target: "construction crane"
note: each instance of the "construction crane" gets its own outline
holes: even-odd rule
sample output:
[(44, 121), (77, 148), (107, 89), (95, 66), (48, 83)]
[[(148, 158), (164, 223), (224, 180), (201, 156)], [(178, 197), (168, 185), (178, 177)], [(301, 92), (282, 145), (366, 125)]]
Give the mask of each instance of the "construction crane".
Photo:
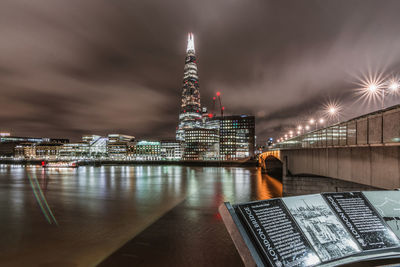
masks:
[(217, 92), (216, 95), (218, 98), (218, 99), (220, 106), (221, 117), (223, 117), (224, 107), (223, 105), (222, 107), (221, 94), (220, 92)]
[(213, 99), (213, 103), (211, 111), (209, 115), (210, 118), (215, 117), (215, 102), (216, 98), (214, 95)]

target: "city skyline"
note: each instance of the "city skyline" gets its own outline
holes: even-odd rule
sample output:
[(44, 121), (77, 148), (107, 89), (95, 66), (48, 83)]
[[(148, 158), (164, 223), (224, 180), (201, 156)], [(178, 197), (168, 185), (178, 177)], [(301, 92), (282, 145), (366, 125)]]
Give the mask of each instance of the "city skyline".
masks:
[[(174, 1), (159, 4), (76, 2), (55, 3), (45, 1), (31, 5), (23, 6), (11, 1), (0, 4), (4, 19), (0, 55), (0, 82), (2, 90), (0, 128), (21, 136), (67, 137), (77, 141), (84, 134), (124, 133), (151, 139), (174, 139), (182, 77), (182, 58), (185, 52), (185, 39), (188, 31), (196, 35), (196, 52), (199, 58), (202, 104), (212, 106), (212, 97), (216, 91), (222, 92), (227, 114), (255, 114), (258, 143), (263, 143), (269, 137), (279, 137), (285, 128), (293, 128), (301, 118), (308, 118), (330, 98), (339, 99), (344, 107), (356, 103), (356, 109), (343, 115), (343, 120), (377, 109), (379, 105), (363, 105), (355, 99), (354, 90), (359, 77), (371, 70), (389, 74), (399, 69), (400, 55), (396, 49), (398, 38), (396, 34), (400, 19), (395, 12), (399, 4), (394, 1), (342, 1), (321, 5), (316, 1), (291, 3), (289, 10), (284, 3), (257, 1), (252, 5), (237, 2), (227, 4), (208, 2), (202, 3)], [(398, 103), (398, 98), (388, 99), (387, 105)], [(96, 5), (96, 11), (90, 11), (91, 5)], [(186, 11), (176, 15), (177, 9)]]

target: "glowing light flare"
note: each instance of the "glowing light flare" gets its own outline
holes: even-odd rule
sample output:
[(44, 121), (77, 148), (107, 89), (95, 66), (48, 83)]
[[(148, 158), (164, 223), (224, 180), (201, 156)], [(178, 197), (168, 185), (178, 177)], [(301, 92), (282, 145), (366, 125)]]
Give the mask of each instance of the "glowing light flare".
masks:
[(337, 118), (335, 119), (337, 119), (339, 123), (340, 112), (341, 114), (342, 106), (336, 101), (330, 101), (324, 105), (324, 112), (326, 116), (327, 118), (328, 116), (328, 120)]
[(400, 84), (396, 81), (392, 81), (389, 86), (390, 87), (388, 87), (390, 91), (394, 92), (398, 91), (398, 90), (400, 86)]
[(311, 118), (309, 121), (310, 124), (314, 124), (315, 122), (315, 120)]
[(307, 124), (305, 127), (306, 130), (309, 130), (310, 128), (309, 124), (308, 126)]
[(326, 121), (322, 118), (320, 118), (319, 121), (320, 124), (322, 124)]
[(371, 93), (375, 93), (378, 89), (378, 85), (374, 84), (376, 83), (371, 83), (373, 84), (368, 85), (367, 90)]
[(300, 125), (296, 128), (299, 130), (302, 130), (303, 127)]
[(358, 88), (356, 89), (356, 93), (360, 95), (363, 100), (368, 104), (373, 103), (378, 101), (384, 91), (383, 91), (385, 86), (384, 86), (386, 78), (381, 72), (376, 72), (368, 71), (368, 73), (358, 78), (359, 81), (357, 82)]
[(220, 96), (220, 92), (217, 92), (216, 95), (219, 96)]

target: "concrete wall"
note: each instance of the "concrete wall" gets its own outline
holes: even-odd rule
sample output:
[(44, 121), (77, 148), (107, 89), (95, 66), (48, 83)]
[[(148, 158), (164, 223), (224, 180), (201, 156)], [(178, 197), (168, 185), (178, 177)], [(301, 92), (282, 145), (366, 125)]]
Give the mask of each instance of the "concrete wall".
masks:
[(325, 148), (296, 149), (290, 150), (281, 150), (281, 159), (284, 164), (284, 174), (286, 167), (292, 175), (302, 174), (309, 174), (329, 177), (370, 186), (389, 189), (400, 188), (400, 146), (366, 146), (364, 147), (347, 147)]
[(376, 190), (377, 188), (366, 185), (335, 179), (323, 177), (296, 176), (295, 176), (287, 176), (283, 178), (283, 196), (292, 196), (299, 195), (314, 194), (324, 192), (334, 192), (357, 191), (361, 191)]

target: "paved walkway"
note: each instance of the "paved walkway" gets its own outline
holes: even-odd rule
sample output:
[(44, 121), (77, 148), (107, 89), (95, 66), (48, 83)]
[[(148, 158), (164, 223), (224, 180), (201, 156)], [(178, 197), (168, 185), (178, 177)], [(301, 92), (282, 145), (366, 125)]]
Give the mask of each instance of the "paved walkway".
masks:
[(244, 266), (229, 235), (216, 209), (210, 209), (202, 207), (196, 207), (191, 205), (189, 200), (185, 200), (118, 250), (105, 260), (99, 266), (198, 266)]

